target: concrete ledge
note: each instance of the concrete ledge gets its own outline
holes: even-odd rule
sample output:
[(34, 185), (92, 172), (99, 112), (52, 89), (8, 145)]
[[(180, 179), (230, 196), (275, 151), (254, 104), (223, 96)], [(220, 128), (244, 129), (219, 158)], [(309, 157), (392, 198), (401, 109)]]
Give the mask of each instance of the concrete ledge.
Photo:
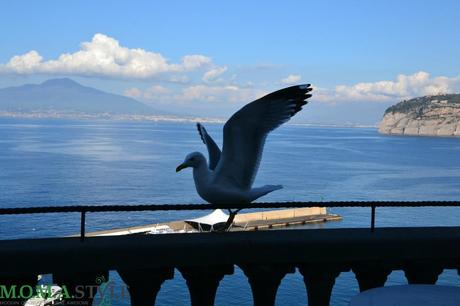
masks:
[(234, 222), (238, 223), (242, 223), (246, 222), (264, 220), (269, 220), (286, 219), (316, 215), (326, 215), (326, 207), (312, 207), (310, 208), (305, 208), (285, 209), (279, 210), (265, 211), (250, 213), (239, 214), (235, 216)]

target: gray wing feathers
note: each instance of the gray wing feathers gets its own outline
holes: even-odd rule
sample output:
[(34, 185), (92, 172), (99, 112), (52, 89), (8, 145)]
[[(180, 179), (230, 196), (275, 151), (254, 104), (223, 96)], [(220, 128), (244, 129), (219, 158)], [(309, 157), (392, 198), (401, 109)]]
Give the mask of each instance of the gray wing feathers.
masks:
[(311, 97), (309, 93), (312, 89), (309, 84), (289, 87), (269, 94), (246, 105), (232, 116), (227, 122), (224, 127), (224, 137), (222, 155), (216, 169), (219, 173), (216, 178), (229, 181), (243, 189), (247, 189), (251, 188), (253, 182), (259, 166), (266, 137), (268, 133), (286, 122), (307, 104), (307, 99)]
[(199, 123), (197, 123), (197, 129), (203, 142), (207, 147), (209, 158), (209, 169), (214, 170), (216, 167), (219, 161), (221, 154), (221, 152), (219, 148), (212, 138), (209, 135), (204, 127)]

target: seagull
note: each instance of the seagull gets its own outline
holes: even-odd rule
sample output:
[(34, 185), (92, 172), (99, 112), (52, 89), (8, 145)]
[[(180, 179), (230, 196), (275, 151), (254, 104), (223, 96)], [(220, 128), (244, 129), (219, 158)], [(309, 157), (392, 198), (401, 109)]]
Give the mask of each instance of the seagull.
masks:
[(225, 124), (223, 130), (223, 147), (222, 152), (202, 124), (197, 123), (197, 128), (200, 136), (208, 151), (209, 163), (201, 152), (194, 152), (187, 155), (183, 163), (176, 168), (176, 172), (189, 167), (193, 168), (193, 176), (197, 192), (206, 201), (213, 204), (249, 203), (271, 192), (281, 189), (282, 185), (269, 185), (253, 188), (252, 186), (259, 167), (266, 138), (270, 132), (289, 120), (307, 104), (306, 100), (312, 96), (309, 92), (313, 90), (309, 84), (303, 84), (289, 87), (273, 92), (246, 105), (234, 114)]

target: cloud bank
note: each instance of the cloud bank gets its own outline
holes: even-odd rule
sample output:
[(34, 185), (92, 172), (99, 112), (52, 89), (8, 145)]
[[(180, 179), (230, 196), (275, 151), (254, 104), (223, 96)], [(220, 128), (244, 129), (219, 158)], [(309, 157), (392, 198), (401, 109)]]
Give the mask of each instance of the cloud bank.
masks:
[[(123, 94), (151, 103), (159, 102), (186, 103), (191, 101), (202, 102), (248, 102), (282, 86), (287, 86), (300, 83), (302, 79), (301, 74), (289, 74), (283, 78), (275, 72), (251, 75), (244, 85), (233, 67), (217, 66), (210, 57), (197, 54), (185, 55), (177, 62), (172, 62), (160, 53), (139, 48), (129, 48), (121, 45), (119, 41), (104, 34), (98, 33), (89, 41), (81, 43), (79, 50), (72, 53), (64, 53), (53, 59), (44, 59), (37, 50), (32, 50), (24, 54), (11, 57), (6, 63), (0, 63), (0, 74), (32, 75), (37, 74), (98, 77), (108, 79), (123, 79), (138, 84), (130, 84)], [(400, 74), (393, 80), (384, 80), (376, 82), (361, 82), (349, 85), (338, 85), (333, 88), (323, 88), (315, 85), (312, 100), (331, 104), (337, 103), (358, 102), (369, 103), (374, 102), (395, 103), (401, 100), (426, 95), (460, 92), (460, 77), (432, 76), (427, 72), (420, 71), (412, 74)], [(149, 80), (151, 85), (146, 88), (139, 84), (138, 80)]]
[(266, 94), (268, 92), (257, 89), (246, 87), (242, 87), (235, 85), (214, 85), (201, 84), (197, 85), (187, 86), (177, 90), (172, 90), (166, 87), (159, 85), (153, 85), (148, 88), (143, 90), (136, 87), (129, 88), (123, 94), (127, 96), (140, 99), (149, 102), (155, 102), (168, 104), (172, 103), (179, 104), (187, 104), (191, 102), (210, 102), (214, 104), (219, 104), (228, 102), (238, 104), (247, 103)]
[[(314, 85), (312, 102), (317, 102), (326, 104), (349, 103), (372, 104), (376, 103), (391, 104), (396, 103), (404, 99), (408, 99), (420, 96), (460, 92), (460, 77), (448, 77), (442, 76), (432, 77), (429, 73), (421, 71), (410, 75), (399, 74), (393, 81), (386, 80), (375, 82), (362, 82), (350, 85), (339, 85), (332, 89), (322, 88)], [(226, 71), (226, 66), (222, 69), (211, 70), (207, 78), (203, 76), (201, 84), (184, 84), (178, 88), (173, 89), (167, 86), (155, 84), (145, 89), (134, 87), (127, 89), (123, 94), (150, 103), (160, 103), (183, 104), (211, 102), (220, 104), (228, 102), (237, 104), (246, 103), (261, 97), (271, 91), (279, 88), (279, 83), (273, 82), (268, 88), (259, 84), (244, 86), (232, 80), (222, 80), (210, 83)], [(290, 75), (281, 81), (286, 85), (297, 84), (301, 79), (300, 75)]]
[(364, 82), (351, 85), (337, 85), (334, 90), (330, 90), (322, 88), (316, 88), (315, 95), (315, 99), (319, 101), (326, 102), (385, 102), (398, 101), (404, 99), (408, 99), (420, 96), (459, 92), (460, 90), (460, 76), (450, 78), (445, 76), (431, 77), (429, 73), (423, 71), (419, 71), (411, 75), (406, 75), (402, 74), (398, 75), (396, 79), (392, 81)]
[(214, 69), (211, 58), (203, 55), (184, 55), (179, 63), (172, 63), (165, 58), (162, 54), (138, 48), (128, 48), (120, 45), (119, 41), (106, 35), (99, 33), (94, 35), (91, 41), (82, 43), (80, 49), (73, 53), (66, 53), (62, 54), (56, 59), (46, 60), (35, 50), (30, 51), (25, 54), (13, 56), (6, 64), (0, 64), (0, 72), (6, 73), (25, 74), (61, 74), (83, 76), (95, 76), (113, 78), (143, 79), (150, 78), (163, 73), (181, 73), (193, 71), (203, 68), (209, 67)]

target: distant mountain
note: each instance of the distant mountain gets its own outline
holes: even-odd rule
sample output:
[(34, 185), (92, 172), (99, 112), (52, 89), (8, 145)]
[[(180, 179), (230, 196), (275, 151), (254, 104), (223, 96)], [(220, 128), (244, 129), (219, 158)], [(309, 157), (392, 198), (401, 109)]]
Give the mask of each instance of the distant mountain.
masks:
[(428, 96), (420, 97), (404, 101), (390, 107), (386, 110), (383, 119), (380, 124), (379, 132), (386, 134), (436, 136), (460, 136), (460, 94), (446, 94), (444, 95)]
[(156, 113), (152, 108), (134, 99), (119, 95), (109, 93), (89, 87), (84, 86), (68, 78), (62, 78), (60, 79), (53, 79), (46, 81), (41, 84), (31, 84), (15, 87), (11, 87), (0, 89), (0, 111), (17, 112), (47, 112), (76, 113), (99, 114), (103, 113), (118, 114), (142, 114), (146, 115)]

